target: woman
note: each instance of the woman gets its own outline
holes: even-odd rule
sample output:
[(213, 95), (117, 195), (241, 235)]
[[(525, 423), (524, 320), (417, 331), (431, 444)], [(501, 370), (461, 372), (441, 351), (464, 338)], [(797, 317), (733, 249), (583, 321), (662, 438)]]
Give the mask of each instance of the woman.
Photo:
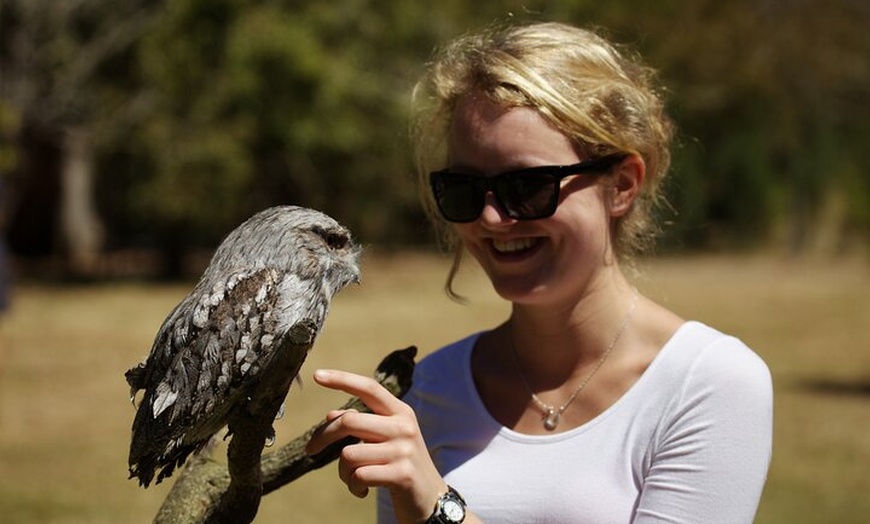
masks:
[(405, 403), (393, 398), (371, 379), (335, 370), (317, 370), (315, 380), (321, 385), (360, 396), (375, 413), (333, 412), (308, 448), (312, 453), (347, 434), (363, 441), (344, 450), (339, 463), (340, 476), (353, 494), (364, 497), (372, 486), (380, 487), (379, 520), (383, 522), (549, 523), (752, 522), (770, 461), (772, 404), (770, 375), (764, 363), (741, 342), (702, 324), (686, 320), (639, 294), (624, 276), (620, 262), (640, 249), (652, 234), (649, 213), (669, 164), (670, 124), (651, 82), (652, 73), (592, 32), (548, 22), (507, 28), (459, 39), (439, 54), (415, 93), (420, 113), (416, 145), (430, 204), (456, 241), (457, 254), (448, 287), (464, 249), (482, 266), (498, 294), (513, 304), (510, 317), (501, 325), (442, 348), (419, 363)]

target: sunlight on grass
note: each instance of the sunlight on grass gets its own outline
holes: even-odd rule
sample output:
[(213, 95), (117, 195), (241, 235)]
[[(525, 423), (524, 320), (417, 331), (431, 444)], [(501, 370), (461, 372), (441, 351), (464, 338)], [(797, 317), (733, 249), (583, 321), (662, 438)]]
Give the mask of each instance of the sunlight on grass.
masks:
[[(642, 265), (637, 287), (686, 317), (697, 319), (741, 337), (770, 364), (776, 390), (774, 458), (757, 523), (859, 523), (870, 513), (870, 477), (865, 474), (870, 458), (870, 346), (865, 328), (870, 325), (870, 273), (865, 262), (801, 263), (749, 257), (709, 257), (652, 261)], [(133, 412), (122, 373), (147, 355), (153, 336), (168, 311), (190, 287), (143, 284), (78, 287), (25, 286), (16, 291), (13, 310), (0, 325), (0, 485), (0, 520), (5, 523), (95, 523), (150, 522), (173, 480), (144, 491), (126, 478), (126, 455)], [(508, 307), (493, 294), (482, 274), (469, 268), (463, 272), (457, 289), (472, 301), (467, 307), (451, 303), (441, 291), (448, 261), (426, 255), (367, 256), (362, 285), (346, 290), (336, 299), (322, 334), (303, 369), (304, 387), (294, 386), (287, 403), (287, 416), (276, 425), (280, 445), (309, 427), (346, 398), (314, 386), (309, 377), (317, 367), (335, 367), (368, 374), (387, 352), (413, 344), (424, 354), (471, 331), (493, 326), (505, 317)], [(338, 480), (334, 466), (328, 466), (265, 498), (257, 523), (373, 522), (373, 499), (354, 499)]]

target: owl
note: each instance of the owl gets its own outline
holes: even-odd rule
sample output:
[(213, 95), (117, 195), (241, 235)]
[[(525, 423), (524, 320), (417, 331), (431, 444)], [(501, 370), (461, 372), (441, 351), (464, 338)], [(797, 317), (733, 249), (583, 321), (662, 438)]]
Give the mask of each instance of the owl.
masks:
[(132, 400), (144, 389), (133, 423), (129, 459), (130, 478), (137, 478), (141, 486), (148, 486), (156, 475), (158, 484), (225, 425), (230, 415), (246, 401), (245, 390), (270, 363), (270, 359), (292, 326), (300, 321), (311, 322), (319, 332), (334, 295), (348, 284), (359, 282), (359, 248), (355, 246), (347, 229), (323, 213), (302, 207), (280, 206), (267, 209), (253, 216), (230, 233), (220, 244), (196, 286), (171, 312), (160, 327), (146, 361), (126, 372)]

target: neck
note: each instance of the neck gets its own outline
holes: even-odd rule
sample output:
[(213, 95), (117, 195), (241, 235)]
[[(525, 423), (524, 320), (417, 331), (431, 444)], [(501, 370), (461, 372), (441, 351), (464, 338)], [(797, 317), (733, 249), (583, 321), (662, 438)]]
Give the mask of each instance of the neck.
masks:
[(621, 329), (632, 304), (634, 291), (631, 285), (620, 275), (589, 286), (587, 292), (578, 300), (569, 304), (530, 305), (514, 304), (506, 335), (509, 336), (519, 358), (530, 377), (547, 378), (546, 382), (559, 383), (580, 372), (600, 359)]
[[(548, 431), (553, 431), (561, 424), (562, 416), (593, 377), (605, 363), (628, 325), (637, 302), (637, 291), (633, 290), (629, 307), (609, 343), (605, 346), (594, 364), (585, 372), (585, 376), (576, 387), (572, 387), (570, 396), (562, 404), (550, 404), (541, 399), (537, 394), (523, 370), (523, 366), (516, 351), (516, 344), (512, 335), (509, 343), (517, 368), (520, 378), (524, 384), (531, 398), (543, 415), (543, 428)], [(580, 369), (575, 363), (575, 372)], [(548, 378), (555, 378), (552, 374)]]

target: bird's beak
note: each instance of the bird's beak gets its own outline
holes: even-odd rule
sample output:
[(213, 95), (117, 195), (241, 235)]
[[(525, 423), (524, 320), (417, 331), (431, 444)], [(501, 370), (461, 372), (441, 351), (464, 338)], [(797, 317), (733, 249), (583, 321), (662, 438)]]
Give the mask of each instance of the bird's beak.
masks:
[(351, 282), (358, 285), (361, 283), (361, 279), (362, 249), (360, 246), (355, 246), (354, 253), (354, 261), (355, 263), (351, 265), (354, 269), (354, 272), (352, 276)]
[(361, 273), (359, 269), (357, 268), (356, 272), (353, 274), (351, 282), (357, 285), (361, 284)]

